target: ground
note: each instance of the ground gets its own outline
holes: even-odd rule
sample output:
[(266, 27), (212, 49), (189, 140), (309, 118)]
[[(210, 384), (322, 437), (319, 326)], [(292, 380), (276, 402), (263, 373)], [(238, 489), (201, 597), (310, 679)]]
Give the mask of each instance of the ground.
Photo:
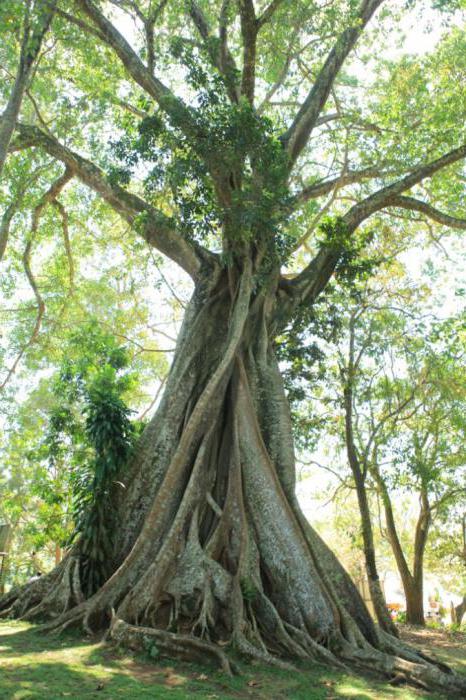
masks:
[[(361, 678), (330, 671), (322, 665), (296, 672), (287, 672), (250, 664), (242, 664), (243, 675), (230, 679), (215, 669), (154, 658), (131, 657), (125, 652), (68, 633), (59, 637), (43, 634), (39, 628), (23, 623), (3, 620), (0, 624), (0, 700), (56, 700), (60, 699), (141, 700), (148, 698), (160, 700), (233, 700), (241, 698), (255, 700), (337, 700), (405, 700), (438, 699), (442, 697), (404, 687), (393, 687), (374, 678)], [(466, 673), (466, 635), (451, 636), (437, 630), (419, 631), (407, 630), (402, 634), (418, 646), (435, 653), (457, 669)]]

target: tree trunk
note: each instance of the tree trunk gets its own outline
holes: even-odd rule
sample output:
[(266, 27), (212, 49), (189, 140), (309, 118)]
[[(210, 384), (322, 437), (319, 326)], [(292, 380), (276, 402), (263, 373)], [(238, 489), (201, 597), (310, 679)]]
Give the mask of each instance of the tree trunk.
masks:
[(405, 586), (404, 587), (406, 599), (406, 623), (419, 626), (425, 626), (423, 596), (423, 584), (422, 579), (417, 581), (413, 578), (411, 583)]
[(163, 652), (205, 658), (208, 653), (228, 671), (232, 668), (226, 653), (230, 646), (250, 657), (285, 666), (290, 659), (317, 659), (339, 665), (347, 662), (392, 676), (402, 673), (408, 679), (457, 692), (466, 688), (465, 682), (376, 628), (348, 574), (303, 517), (294, 493), (295, 468), (289, 411), (273, 349), (275, 290), (253, 291), (252, 274), (247, 268), (235, 285), (224, 270), (209, 275), (197, 288), (187, 311), (161, 406), (145, 431), (126, 474), (120, 477), (126, 488), (115, 486), (114, 510), (116, 527), (113, 548), (112, 576), (86, 601), (82, 593), (79, 547), (65, 557), (52, 573), (0, 600), (3, 615), (53, 618), (48, 628), (59, 629), (81, 622), (88, 631), (111, 627), (110, 636), (135, 647), (154, 641)]
[(347, 454), (355, 485), (360, 513), (366, 571), (368, 580), (370, 594), (377, 620), (382, 629), (398, 638), (398, 631), (389, 613), (381, 586), (377, 568), (371, 515), (370, 511), (365, 482), (365, 475), (361, 467), (354, 441), (353, 433), (352, 406), (353, 399), (352, 394), (352, 387), (348, 384), (344, 391), (345, 415), (345, 434)]
[(365, 563), (371, 598), (379, 625), (388, 633), (398, 637), (398, 631), (390, 615), (382, 589), (376, 563), (371, 517), (367, 498), (367, 494), (363, 484), (356, 485), (361, 519), (361, 524), (363, 540)]
[(423, 567), (424, 555), (431, 519), (431, 514), (429, 501), (427, 492), (425, 488), (421, 488), (420, 497), (420, 510), (415, 532), (413, 574), (411, 583), (406, 592), (407, 606), (407, 614), (406, 619), (409, 624), (425, 626), (423, 598), (423, 584), (424, 572)]

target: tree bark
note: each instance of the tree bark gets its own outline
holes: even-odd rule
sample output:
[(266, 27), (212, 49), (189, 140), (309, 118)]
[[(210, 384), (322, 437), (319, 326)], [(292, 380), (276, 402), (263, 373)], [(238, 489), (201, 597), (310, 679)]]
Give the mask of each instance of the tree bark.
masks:
[(258, 288), (253, 282), (251, 264), (245, 263), (243, 271), (235, 273), (218, 268), (204, 270), (188, 307), (161, 405), (142, 437), (130, 464), (113, 491), (112, 510), (115, 524), (110, 578), (89, 599), (84, 599), (79, 543), (51, 573), (0, 600), (0, 614), (30, 618), (51, 618), (48, 628), (57, 630), (78, 623), (90, 632), (110, 627), (110, 636), (133, 647), (154, 641), (165, 653), (216, 659), (225, 671), (234, 671), (226, 652), (232, 647), (248, 657), (289, 668), (290, 659), (319, 660), (339, 666), (349, 663), (393, 677), (400, 673), (409, 680), (447, 689), (453, 694), (466, 688), (465, 682), (375, 627), (349, 575), (303, 517), (294, 493), (295, 467), (289, 410), (273, 348), (276, 325), (277, 288), (271, 283)]
[(423, 579), (417, 580), (413, 577), (409, 582), (403, 582), (406, 600), (406, 622), (409, 624), (419, 626), (425, 626), (423, 596)]

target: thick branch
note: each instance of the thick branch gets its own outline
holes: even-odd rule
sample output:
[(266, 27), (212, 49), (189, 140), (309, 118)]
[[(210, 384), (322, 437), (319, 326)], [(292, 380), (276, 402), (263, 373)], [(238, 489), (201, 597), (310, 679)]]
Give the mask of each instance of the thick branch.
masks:
[(103, 171), (94, 164), (62, 145), (59, 141), (35, 127), (19, 124), (17, 128), (20, 134), (20, 140), (15, 145), (15, 149), (24, 138), (25, 147), (33, 145), (39, 147), (64, 164), (85, 184), (100, 195), (109, 205), (140, 232), (148, 243), (180, 265), (189, 274), (195, 279), (200, 266), (200, 260), (197, 253), (201, 253), (201, 248), (196, 249), (177, 232), (171, 219), (158, 210), (148, 204), (138, 196), (125, 190), (117, 185), (110, 184)]
[(0, 224), (0, 261), (2, 260), (5, 253), (6, 248), (9, 236), (11, 223), (13, 218), (19, 207), (24, 195), (24, 192), (19, 197), (8, 205), (4, 211)]
[(356, 43), (374, 13), (384, 0), (363, 0), (359, 12), (352, 25), (343, 31), (329, 54), (313, 86), (298, 112), (292, 124), (282, 139), (289, 153), (291, 165), (295, 162), (307, 142), (319, 116), (329, 96), (334, 81), (344, 62)]
[[(429, 205), (410, 197), (400, 197), (401, 193), (438, 171), (466, 157), (466, 143), (464, 145), (427, 164), (420, 165), (403, 178), (390, 185), (379, 190), (354, 206), (342, 217), (349, 235), (366, 219), (374, 213), (390, 206), (401, 206), (419, 211), (428, 215), (441, 223), (459, 228), (466, 228), (466, 221), (443, 214)], [(290, 281), (283, 281), (283, 285), (294, 300), (290, 303), (289, 298), (285, 306), (291, 307), (300, 303), (312, 303), (323, 289), (332, 275), (339, 258), (339, 253), (333, 249), (322, 248), (312, 261), (297, 277)]]
[(457, 148), (429, 163), (421, 165), (414, 169), (407, 175), (403, 178), (377, 191), (361, 202), (352, 207), (343, 218), (348, 226), (349, 231), (353, 231), (366, 219), (376, 212), (389, 206), (401, 206), (396, 204), (400, 194), (405, 191), (444, 168), (466, 157), (466, 144)]
[(332, 179), (320, 181), (306, 187), (295, 196), (295, 203), (301, 204), (313, 199), (323, 196), (329, 193), (336, 187), (340, 188), (352, 184), (360, 182), (371, 178), (378, 177), (382, 174), (380, 168), (374, 167), (369, 167), (361, 170), (349, 171)]
[(279, 303), (278, 320), (278, 325), (285, 325), (290, 316), (297, 307), (302, 304), (312, 304), (317, 298), (329, 281), (334, 271), (340, 257), (340, 252), (330, 248), (322, 248), (312, 260), (309, 264), (298, 276), (291, 280), (286, 279), (282, 277), (280, 281), (280, 290), (284, 292)]
[(101, 32), (85, 22), (79, 18), (63, 10), (58, 8), (56, 11), (57, 15), (60, 16), (84, 31), (88, 34), (90, 34), (96, 37), (101, 41), (105, 41), (105, 37)]
[(259, 29), (265, 24), (270, 21), (273, 16), (279, 7), (283, 2), (283, 0), (272, 0), (268, 6), (265, 9), (258, 19), (257, 22)]

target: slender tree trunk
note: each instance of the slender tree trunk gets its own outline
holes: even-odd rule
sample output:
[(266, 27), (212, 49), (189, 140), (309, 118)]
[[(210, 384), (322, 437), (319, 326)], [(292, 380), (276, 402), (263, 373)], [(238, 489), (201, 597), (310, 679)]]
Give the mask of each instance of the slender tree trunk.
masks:
[(79, 544), (51, 573), (0, 600), (1, 616), (50, 617), (49, 629), (61, 629), (79, 622), (89, 631), (108, 628), (112, 639), (138, 649), (152, 642), (165, 653), (218, 661), (226, 671), (234, 670), (227, 655), (230, 646), (249, 657), (289, 668), (289, 659), (318, 660), (337, 665), (349, 663), (393, 676), (397, 674), (457, 693), (466, 688), (466, 682), (375, 627), (350, 577), (304, 518), (294, 494), (295, 467), (289, 410), (274, 352), (276, 290), (271, 286), (256, 290), (248, 263), (235, 280), (230, 270), (207, 270), (188, 307), (161, 405), (142, 436), (133, 459), (115, 487), (112, 503), (114, 529), (112, 575), (87, 601), (83, 594)]
[[(455, 606), (452, 602), (450, 606), (451, 612), (451, 619), (453, 624), (461, 625), (464, 616), (466, 612), (466, 593), (462, 599), (461, 603)], [(462, 521), (462, 537), (463, 543), (462, 554), (463, 562), (466, 566), (466, 514), (463, 514)]]
[(425, 626), (423, 596), (423, 586), (424, 572), (423, 567), (424, 555), (431, 519), (431, 513), (426, 488), (421, 488), (420, 499), (421, 506), (415, 533), (413, 575), (412, 579), (413, 583), (407, 603), (407, 621), (411, 624)]
[(431, 517), (430, 507), (425, 489), (421, 489), (420, 499), (421, 505), (419, 516), (416, 526), (414, 546), (414, 559), (413, 572), (411, 572), (407, 562), (399, 539), (389, 493), (385, 483), (378, 469), (373, 465), (371, 470), (376, 481), (383, 501), (388, 538), (393, 552), (404, 590), (406, 601), (406, 617), (408, 624), (425, 626), (423, 599), (423, 561)]
[(361, 521), (361, 529), (363, 541), (365, 564), (371, 598), (379, 625), (388, 633), (398, 637), (398, 631), (389, 613), (381, 586), (376, 561), (372, 521), (365, 484), (366, 476), (362, 469), (354, 442), (352, 414), (352, 388), (349, 381), (344, 390), (345, 418), (345, 435), (348, 460), (353, 476), (357, 495)]

